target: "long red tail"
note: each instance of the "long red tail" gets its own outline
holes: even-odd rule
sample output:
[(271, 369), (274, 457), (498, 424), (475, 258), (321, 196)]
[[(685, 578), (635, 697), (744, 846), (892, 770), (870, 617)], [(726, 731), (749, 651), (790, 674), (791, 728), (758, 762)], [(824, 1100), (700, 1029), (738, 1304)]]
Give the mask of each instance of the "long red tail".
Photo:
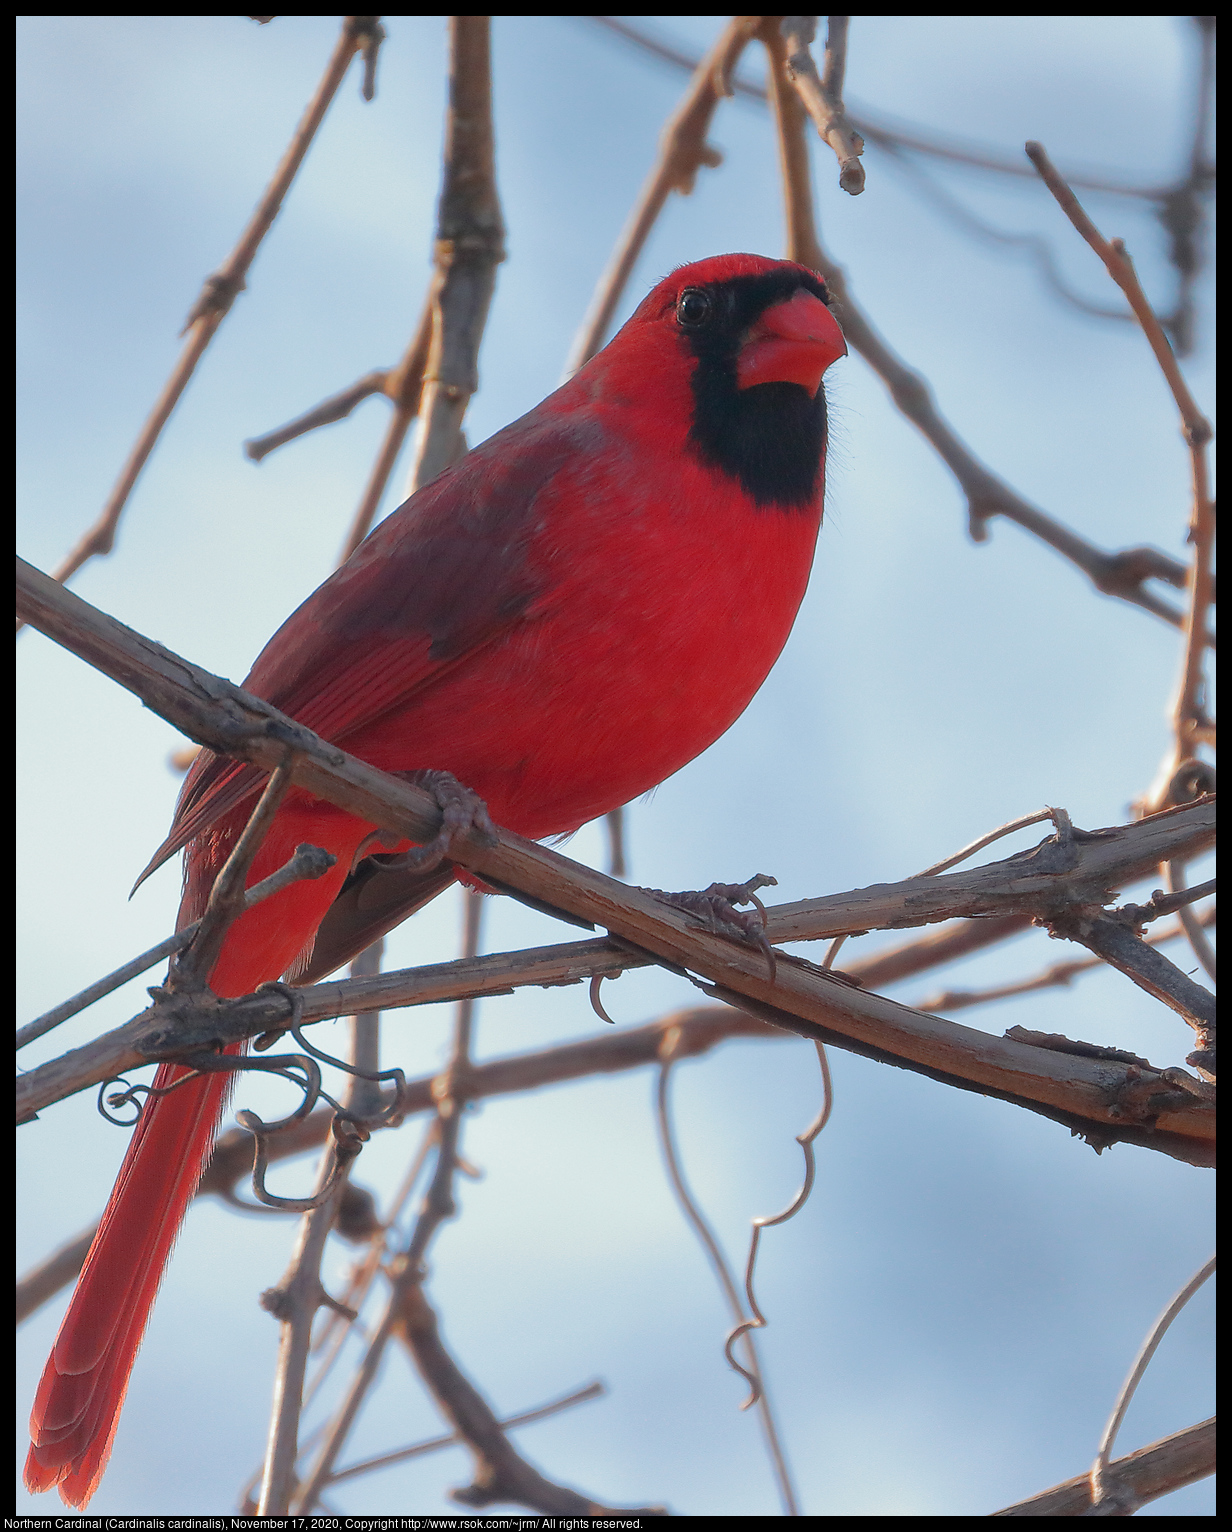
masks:
[[(172, 1247), (208, 1156), (229, 1089), (228, 1074), (205, 1076), (145, 1105), (36, 1394), (30, 1424), (32, 1443), (25, 1467), (25, 1484), (33, 1493), (58, 1487), (65, 1504), (82, 1508), (96, 1490), (108, 1458), (132, 1368)], [(300, 840), (323, 844), (338, 855), (338, 863), (324, 879), (296, 884), (243, 916), (232, 928), (209, 981), (217, 994), (239, 996), (283, 972), (316, 928), (347, 873), (354, 848), (368, 827), (342, 816), (288, 805), (281, 811), (253, 865), (248, 882), (256, 882), (282, 865)], [(242, 819), (202, 853), (195, 847), (179, 923), (188, 924), (200, 915), (214, 871), (230, 847)], [(167, 1063), (156, 1072), (155, 1087), (164, 1087), (187, 1071)]]

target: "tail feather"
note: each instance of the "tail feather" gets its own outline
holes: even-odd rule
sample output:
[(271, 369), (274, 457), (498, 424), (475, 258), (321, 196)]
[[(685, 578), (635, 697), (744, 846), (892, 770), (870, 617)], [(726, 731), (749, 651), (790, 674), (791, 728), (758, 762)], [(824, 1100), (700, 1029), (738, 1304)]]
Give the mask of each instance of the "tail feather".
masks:
[[(59, 1487), (65, 1503), (81, 1507), (93, 1494), (107, 1459), (132, 1368), (173, 1244), (209, 1153), (227, 1089), (227, 1077), (218, 1074), (182, 1087), (167, 1099), (151, 1099), (135, 1132), (116, 1188), (83, 1270), (72, 1302), (44, 1372), (31, 1415), (31, 1444), (26, 1465), (26, 1484), (31, 1491)], [(177, 1066), (163, 1065), (154, 1083), (160, 1089), (185, 1072)]]
[[(170, 1254), (205, 1165), (230, 1087), (229, 1074), (209, 1074), (146, 1102), (36, 1394), (30, 1420), (31, 1444), (25, 1468), (25, 1484), (33, 1493), (57, 1487), (65, 1504), (82, 1508), (93, 1495), (107, 1463), (131, 1373)], [(285, 805), (254, 862), (248, 882), (256, 882), (282, 865), (300, 840), (323, 844), (339, 858), (325, 878), (296, 884), (240, 918), (232, 928), (209, 981), (216, 994), (238, 996), (279, 975), (315, 929), (348, 873), (353, 852), (370, 828), (342, 813)], [(200, 841), (191, 850), (181, 926), (200, 916), (214, 875), (242, 827), (242, 813), (202, 850)], [(187, 1072), (183, 1065), (163, 1064), (155, 1075), (155, 1087), (162, 1090)]]

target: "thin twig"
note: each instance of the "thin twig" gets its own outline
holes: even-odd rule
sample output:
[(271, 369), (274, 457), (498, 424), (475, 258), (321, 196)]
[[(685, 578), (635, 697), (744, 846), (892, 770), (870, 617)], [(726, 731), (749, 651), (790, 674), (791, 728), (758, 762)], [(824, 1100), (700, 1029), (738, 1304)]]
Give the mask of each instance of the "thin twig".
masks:
[[(45, 1034), (158, 963), (189, 946), (199, 932), (201, 922), (197, 921), (181, 929), (112, 972), (18, 1029), (15, 1035), (15, 1046), (18, 1050)], [(320, 878), (333, 864), (334, 858), (318, 847), (302, 845), (280, 869), (245, 892), (242, 913), (301, 878)]]
[(784, 16), (781, 22), (782, 34), (787, 44), (787, 73), (823, 141), (832, 149), (839, 163), (841, 188), (854, 197), (864, 190), (866, 176), (858, 158), (864, 153), (864, 140), (848, 121), (842, 99), (843, 78), (845, 70), (848, 17), (829, 17), (823, 72), (820, 76), (808, 47), (815, 34), (816, 17)]
[[(354, 1424), (360, 1407), (375, 1378), (388, 1340), (399, 1329), (403, 1290), (421, 1284), (427, 1250), (439, 1226), (457, 1213), (452, 1187), (458, 1163), (458, 1139), (471, 1065), (469, 1055), (474, 1001), (467, 999), (458, 1003), (451, 1060), (445, 1072), (433, 1082), (432, 1091), (437, 1113), (435, 1168), (408, 1241), (393, 1263), (394, 1285), (386, 1310), (296, 1500), (297, 1514), (311, 1513)], [(464, 944), (470, 957), (477, 955), (482, 911), (482, 896), (468, 892), (466, 903)]]
[(387, 379), (385, 390), (394, 403), (394, 409), (367, 483), (356, 510), (341, 556), (343, 562), (355, 551), (368, 533), (410, 427), (419, 412), (422, 400), (424, 376), (432, 334), (432, 306), (430, 298), (424, 305), (420, 318), (402, 359)]
[(360, 1137), (335, 1133), (322, 1158), (315, 1196), (324, 1199), (303, 1217), (289, 1268), (279, 1287), (262, 1294), (262, 1304), (282, 1322), (279, 1358), (275, 1373), (272, 1413), (257, 1514), (265, 1516), (286, 1514), (294, 1491), (300, 1412), (314, 1316), (322, 1303), (332, 1303), (321, 1284), (320, 1264), (328, 1234), (335, 1217), (340, 1185), (330, 1197), (323, 1196), (333, 1176), (360, 1152)]
[(1106, 240), (1093, 223), (1070, 188), (1052, 163), (1042, 145), (1029, 140), (1025, 147), (1027, 155), (1071, 222), (1104, 263), (1111, 277), (1123, 291), (1142, 327), (1180, 411), (1187, 440), (1204, 446), (1212, 438), (1210, 424), (1200, 412), (1187, 387), (1161, 325), (1142, 289), (1123, 242), (1118, 239)]
[[(354, 1267), (346, 1290), (342, 1295), (342, 1302), (357, 1313), (361, 1310), (384, 1261), (391, 1255), (390, 1237), (436, 1142), (436, 1125), (433, 1121), (423, 1132), (405, 1176), (379, 1232), (379, 1238), (373, 1238), (369, 1251)], [(340, 1353), (353, 1321), (336, 1312), (328, 1316), (313, 1344), (313, 1351), (322, 1351), (329, 1345), (330, 1351), (318, 1368), (306, 1392), (305, 1405), (314, 1397), (324, 1382)]]
[[(330, 1475), (327, 1484), (332, 1484), (456, 1445), (464, 1440), (457, 1430), (441, 1436), (353, 1464)], [(497, 1422), (502, 1432), (516, 1427), (534, 1423), (580, 1404), (604, 1396), (607, 1387), (600, 1381), (596, 1380), (589, 1384), (541, 1406)]]
[[(1053, 987), (1067, 987), (1074, 978), (1107, 966), (1103, 957), (1091, 957), (1086, 959), (1054, 964), (1029, 978), (980, 990), (945, 990), (935, 995), (915, 1002), (915, 1008), (929, 1014), (943, 1013), (996, 1002)], [(1154, 933), (1146, 939), (1149, 945), (1156, 946), (1177, 939), (1187, 933), (1179, 921), (1174, 926)], [(1206, 924), (1215, 925), (1214, 907), (1195, 918)]]
[(188, 338), (172, 372), (141, 431), (97, 522), (89, 529), (52, 576), (64, 584), (90, 557), (110, 553), (122, 511), (161, 433), (193, 375), (195, 368), (240, 291), (244, 290), (247, 273), (261, 243), (276, 218), (293, 181), (357, 50), (370, 49), (377, 30), (375, 17), (347, 17), (323, 77), (298, 126), (271, 181), (229, 258), (207, 279), (182, 331)]
[[(990, 145), (939, 139), (920, 124), (890, 123), (890, 119), (872, 117), (865, 108), (848, 112), (848, 120), (868, 141), (890, 149), (910, 151), (1019, 178), (1028, 178), (1034, 174), (1015, 157)], [(692, 72), (699, 62), (696, 56), (616, 17), (598, 16), (584, 18), (596, 23), (640, 49), (676, 67)], [(1178, 192), (1176, 185), (1144, 185), (1074, 172), (1068, 175), (1069, 184), (1106, 193), (1163, 202)], [(730, 83), (734, 94), (760, 104), (765, 102), (768, 94), (761, 86), (733, 75)], [(1202, 79), (1208, 80), (1208, 72), (1204, 68)], [(1203, 113), (1198, 122), (1207, 120)]]
[(378, 369), (369, 372), (348, 387), (324, 400), (303, 414), (282, 426), (244, 442), (243, 449), (246, 457), (258, 464), (273, 451), (311, 431), (347, 418), (366, 398), (385, 393), (391, 369)]
[(648, 235), (672, 191), (690, 194), (700, 167), (718, 165), (721, 156), (705, 139), (719, 98), (730, 93), (729, 78), (761, 18), (734, 17), (695, 69), (685, 95), (661, 133), (659, 158), (648, 176), (599, 282), (565, 364), (564, 379), (568, 378), (600, 349), (627, 282)]
[(1099, 591), (1132, 602), (1180, 628), (1183, 614), (1145, 588), (1148, 579), (1159, 578), (1182, 588), (1188, 581), (1185, 566), (1152, 548), (1137, 548), (1109, 555), (1021, 498), (974, 456), (938, 412), (924, 377), (908, 368), (877, 333), (852, 296), (843, 271), (822, 247), (814, 225), (807, 139), (803, 113), (794, 92), (784, 89), (781, 65), (784, 45), (771, 21), (758, 30), (770, 56), (771, 101), (776, 123), (788, 229), (787, 255), (821, 273), (836, 300), (846, 339), (884, 381), (896, 406), (922, 432), (952, 472), (967, 500), (969, 532), (976, 542), (986, 540), (988, 520), (997, 515), (1013, 520), (1084, 571)]
[(205, 984), (222, 948), (228, 929), (245, 910), (245, 881), (250, 867), (292, 784), (291, 761), (289, 755), (270, 777), (239, 838), (213, 883), (206, 908), (192, 946), (172, 963), (168, 988), (201, 986)]
[[(475, 1467), (472, 1484), (451, 1492), (451, 1499), (478, 1509), (498, 1501), (520, 1504), (547, 1515), (580, 1516), (607, 1516), (613, 1509), (544, 1477), (518, 1454), (506, 1437), (493, 1410), (456, 1363), (442, 1342), (436, 1317), (418, 1280), (396, 1285), (397, 1326), (439, 1408), (474, 1455)], [(632, 1516), (662, 1514), (662, 1507), (643, 1507), (623, 1513)]]
[[(1178, 915), (1195, 955), (1206, 971), (1212, 982), (1216, 982), (1216, 954), (1202, 928), (1204, 923), (1197, 913), (1187, 905), (1179, 908)], [(1175, 892), (1186, 891), (1186, 867), (1181, 861), (1171, 860), (1165, 864), (1165, 873), (1169, 889)]]
[(664, 1161), (675, 1197), (711, 1264), (727, 1304), (729, 1311), (743, 1347), (748, 1365), (738, 1369), (752, 1384), (766, 1446), (785, 1514), (798, 1517), (800, 1510), (789, 1467), (779, 1437), (770, 1399), (765, 1386), (754, 1336), (749, 1332), (736, 1283), (723, 1250), (685, 1181), (674, 1136), (669, 1105), (669, 1084), (671, 1068), (675, 1060), (675, 1034), (667, 1031), (663, 1038), (663, 1049), (656, 1094), (656, 1117)]
[(1108, 1481), (1107, 1469), (1116, 1437), (1137, 1387), (1164, 1335), (1181, 1310), (1214, 1272), (1217, 1258), (1213, 1255), (1176, 1295), (1162, 1313), (1148, 1335), (1121, 1390), (1102, 1437), (1098, 1453), (1090, 1472), (1090, 1483), (1093, 1508), (1115, 1497), (1120, 1507), (1120, 1514), (1132, 1514), (1138, 1503), (1131, 1493), (1121, 1488), (1114, 1489)]
[(1128, 601), (1180, 628), (1184, 622), (1182, 614), (1145, 587), (1147, 580), (1158, 578), (1180, 586), (1188, 578), (1184, 566), (1154, 548), (1132, 548), (1109, 554), (1026, 501), (977, 458), (938, 411), (925, 378), (908, 367), (882, 339), (853, 298), (842, 269), (824, 251), (819, 253), (819, 269), (839, 303), (841, 323), (848, 341), (882, 379), (898, 409), (923, 433), (953, 474), (966, 498), (970, 536), (978, 543), (987, 539), (989, 520), (999, 516), (1020, 525), (1083, 571), (1101, 593)]
[(1203, 665), (1207, 643), (1207, 618), (1213, 598), (1212, 556), (1215, 532), (1214, 504), (1211, 498), (1207, 449), (1213, 433), (1209, 422), (1199, 410), (1185, 382), (1168, 339), (1143, 290), (1122, 239), (1105, 240), (1038, 142), (1026, 144), (1026, 153), (1070, 221), (1103, 262), (1110, 276), (1126, 295), (1176, 403), (1191, 461), (1192, 499), (1189, 538), (1194, 550), (1189, 607), (1184, 626), (1186, 639), (1181, 679), (1173, 709), (1175, 744), (1169, 767), (1161, 775), (1171, 780), (1184, 761), (1196, 755), (1198, 745), (1209, 742), (1210, 726), (1203, 704)]

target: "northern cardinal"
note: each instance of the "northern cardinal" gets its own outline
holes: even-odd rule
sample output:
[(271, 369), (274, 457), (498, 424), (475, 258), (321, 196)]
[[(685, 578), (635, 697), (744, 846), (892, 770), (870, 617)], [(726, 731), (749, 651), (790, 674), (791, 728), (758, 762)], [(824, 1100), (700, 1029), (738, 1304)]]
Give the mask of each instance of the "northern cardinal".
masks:
[[(263, 650), (244, 686), (350, 752), (389, 772), (449, 773), (485, 801), (493, 820), (531, 839), (564, 834), (650, 790), (713, 743), (746, 708), (784, 646), (805, 591), (822, 516), (827, 419), (822, 373), (847, 350), (820, 278), (805, 266), (731, 254), (681, 267), (656, 286), (608, 346), (554, 394), (411, 497), (288, 619)], [(84, 1507), (97, 1487), (110, 1451), (128, 1380), (170, 1250), (209, 1153), (226, 1094), (225, 1076), (211, 1075), (146, 1104), (35, 1397), (25, 1478), (31, 1491), (58, 1487), (66, 1504)], [(338, 860), (326, 877), (294, 884), (233, 924), (209, 980), (216, 994), (238, 997), (285, 973), (304, 981), (333, 970), (448, 884), (453, 867), (391, 869), (386, 847), (371, 854), (376, 827), (295, 789), (283, 803), (248, 875), (251, 884), (278, 869), (301, 841), (326, 847)], [(259, 769), (204, 751), (185, 781), (170, 834), (150, 868), (187, 846), (181, 926), (200, 917), (214, 876), (234, 845), (264, 779)], [(184, 1069), (164, 1064), (154, 1083), (164, 1087)]]

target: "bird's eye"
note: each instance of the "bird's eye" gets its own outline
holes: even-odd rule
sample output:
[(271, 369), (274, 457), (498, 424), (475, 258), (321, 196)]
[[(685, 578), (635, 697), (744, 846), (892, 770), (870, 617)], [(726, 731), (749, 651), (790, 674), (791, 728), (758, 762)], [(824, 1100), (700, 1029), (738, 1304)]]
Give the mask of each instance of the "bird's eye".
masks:
[(683, 292), (678, 301), (676, 311), (677, 323), (683, 328), (693, 330), (700, 329), (710, 322), (713, 314), (714, 306), (711, 294), (704, 289), (690, 288)]

